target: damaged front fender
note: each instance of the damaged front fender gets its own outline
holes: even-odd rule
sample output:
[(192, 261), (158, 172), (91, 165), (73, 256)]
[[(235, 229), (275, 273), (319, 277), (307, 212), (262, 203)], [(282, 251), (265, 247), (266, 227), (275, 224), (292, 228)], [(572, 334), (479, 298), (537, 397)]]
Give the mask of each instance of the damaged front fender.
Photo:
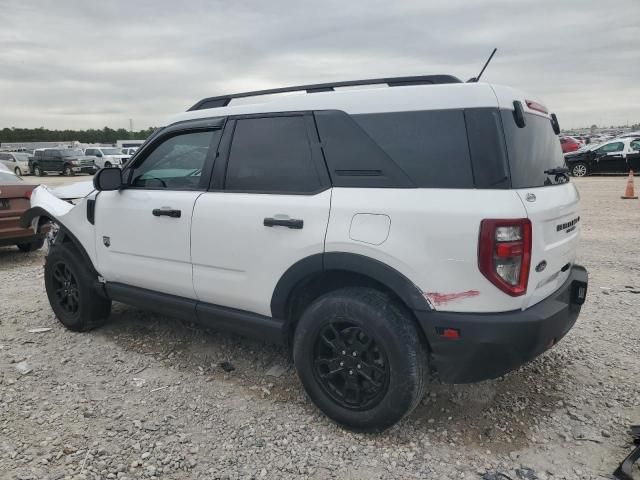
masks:
[(96, 261), (95, 236), (95, 227), (89, 220), (93, 213), (93, 204), (97, 192), (92, 192), (82, 198), (74, 204), (60, 198), (51, 190), (45, 186), (39, 186), (33, 190), (31, 198), (31, 207), (21, 216), (21, 225), (25, 228), (31, 227), (37, 234), (45, 222), (41, 220), (50, 221), (56, 223), (63, 234), (62, 239), (67, 238), (71, 240), (95, 269)]

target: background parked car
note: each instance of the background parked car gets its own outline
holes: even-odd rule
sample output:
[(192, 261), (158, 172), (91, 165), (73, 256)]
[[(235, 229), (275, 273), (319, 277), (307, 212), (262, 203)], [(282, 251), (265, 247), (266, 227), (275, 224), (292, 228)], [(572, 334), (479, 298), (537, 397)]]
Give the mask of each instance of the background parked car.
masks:
[(85, 150), (85, 155), (95, 157), (94, 159), (95, 165), (99, 168), (121, 167), (130, 157), (130, 155), (124, 154), (120, 148), (110, 147), (91, 147), (86, 149)]
[(126, 155), (132, 156), (138, 149), (138, 147), (129, 147), (127, 148), (122, 148), (122, 153)]
[(46, 232), (35, 234), (31, 228), (24, 229), (20, 225), (20, 217), (30, 206), (31, 191), (37, 186), (27, 184), (19, 177), (12, 173), (4, 170), (0, 170), (0, 246), (17, 245), (20, 250), (24, 252), (28, 252), (36, 250), (43, 246)]
[(29, 154), (25, 152), (0, 152), (0, 163), (4, 164), (8, 169), (17, 175), (20, 176), (26, 175), (30, 173), (29, 166)]
[(577, 151), (565, 154), (565, 163), (571, 174), (575, 176), (583, 176), (595, 173), (627, 173), (631, 170), (640, 171), (640, 138), (620, 138), (608, 141), (601, 144), (590, 147), (588, 146)]
[(560, 141), (563, 153), (566, 153), (578, 150), (582, 146), (581, 142), (573, 137), (568, 136), (560, 137)]
[(31, 172), (35, 175), (42, 176), (49, 172), (53, 172), (70, 176), (80, 173), (95, 173), (97, 169), (94, 163), (94, 158), (86, 155), (79, 149), (57, 148), (35, 149), (30, 165)]

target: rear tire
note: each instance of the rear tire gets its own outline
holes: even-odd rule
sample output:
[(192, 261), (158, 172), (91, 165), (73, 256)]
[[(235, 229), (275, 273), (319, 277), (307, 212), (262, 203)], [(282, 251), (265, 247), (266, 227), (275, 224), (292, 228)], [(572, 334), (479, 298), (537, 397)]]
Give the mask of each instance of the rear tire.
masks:
[(319, 409), (336, 422), (354, 431), (377, 432), (387, 429), (412, 411), (422, 398), (427, 380), (428, 369), (426, 352), (414, 322), (410, 315), (383, 293), (371, 289), (356, 287), (331, 292), (314, 301), (304, 312), (295, 331), (293, 352), (294, 362), (299, 376), (309, 396)]
[(109, 162), (105, 162), (104, 166), (106, 167), (104, 168), (111, 168), (112, 166), (113, 165)]
[(45, 239), (39, 239), (31, 242), (20, 243), (16, 245), (20, 250), (21, 251), (26, 253), (31, 252), (38, 250), (43, 247)]
[(36, 165), (34, 168), (34, 175), (41, 176), (39, 177), (45, 176), (45, 172), (38, 166)]
[(571, 172), (573, 176), (578, 177), (583, 177), (588, 175), (588, 169), (585, 163), (577, 163), (571, 168)]
[(73, 331), (87, 331), (103, 324), (107, 319), (111, 310), (111, 301), (99, 295), (95, 289), (96, 276), (85, 263), (75, 249), (67, 244), (53, 246), (46, 258), (45, 265), (45, 285), (50, 304), (59, 321), (67, 328)]
[(17, 166), (14, 170), (15, 175), (21, 177), (22, 175), (21, 169), (18, 167)]

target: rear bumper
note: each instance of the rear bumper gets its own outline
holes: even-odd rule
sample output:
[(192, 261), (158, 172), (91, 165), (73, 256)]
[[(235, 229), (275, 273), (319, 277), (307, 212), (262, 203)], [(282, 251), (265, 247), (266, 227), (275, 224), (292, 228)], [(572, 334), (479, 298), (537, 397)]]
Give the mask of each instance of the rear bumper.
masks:
[[(483, 313), (479, 314), (443, 312), (415, 312), (431, 347), (431, 360), (442, 381), (449, 383), (466, 383), (495, 378), (515, 369), (536, 357), (557, 343), (572, 327), (576, 321), (586, 294), (588, 280), (586, 268), (574, 265), (566, 282), (554, 294), (528, 309), (501, 313)], [(441, 336), (442, 329), (457, 329), (460, 337), (454, 340)]]

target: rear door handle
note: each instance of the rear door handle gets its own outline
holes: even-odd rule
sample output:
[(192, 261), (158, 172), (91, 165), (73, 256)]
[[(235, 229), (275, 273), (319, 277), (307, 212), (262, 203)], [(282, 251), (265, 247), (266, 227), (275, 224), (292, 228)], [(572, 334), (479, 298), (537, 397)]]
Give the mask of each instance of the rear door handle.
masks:
[(263, 224), (268, 227), (281, 226), (286, 227), (292, 229), (303, 229), (303, 219), (292, 219), (270, 218), (264, 218)]
[(152, 212), (153, 215), (158, 217), (161, 216), (167, 216), (173, 218), (180, 218), (181, 216), (181, 210), (172, 209), (164, 207), (163, 208), (157, 209), (153, 209)]

